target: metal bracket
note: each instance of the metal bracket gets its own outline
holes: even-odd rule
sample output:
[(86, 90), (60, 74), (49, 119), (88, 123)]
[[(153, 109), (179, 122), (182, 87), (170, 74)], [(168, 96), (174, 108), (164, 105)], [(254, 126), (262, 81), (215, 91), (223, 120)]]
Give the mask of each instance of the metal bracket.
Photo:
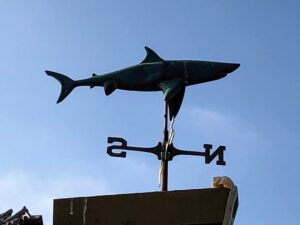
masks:
[(173, 143), (168, 144), (166, 151), (164, 145), (160, 142), (154, 147), (148, 147), (150, 148), (142, 147), (138, 147), (128, 146), (126, 140), (122, 138), (114, 137), (108, 137), (107, 141), (109, 145), (119, 141), (120, 145), (112, 145), (107, 147), (107, 152), (110, 156), (115, 157), (120, 157), (125, 158), (127, 153), (124, 151), (116, 152), (112, 150), (124, 150), (144, 152), (155, 154), (158, 158), (160, 161), (164, 155), (167, 158), (163, 160), (171, 161), (175, 156), (179, 155), (183, 155), (200, 156), (205, 157), (205, 164), (210, 164), (217, 156), (219, 160), (216, 160), (216, 165), (226, 165), (226, 162), (224, 160), (224, 152), (227, 148), (224, 146), (220, 146), (211, 154), (212, 145), (208, 144), (204, 144), (203, 146), (205, 150), (204, 152), (194, 151), (181, 150), (174, 147)]
[(118, 153), (113, 151), (114, 149), (127, 150), (133, 151), (146, 152), (151, 153), (157, 155), (158, 159), (160, 159), (160, 153), (162, 149), (162, 145), (160, 141), (157, 145), (157, 146), (150, 148), (141, 147), (137, 147), (127, 146), (127, 142), (125, 139), (116, 137), (108, 137), (108, 141), (107, 139), (108, 144), (113, 144), (111, 143), (118, 142), (122, 144), (120, 145), (112, 145), (108, 147), (107, 148), (107, 152), (110, 156), (115, 157), (119, 157), (126, 158), (126, 152), (124, 151), (118, 152)]

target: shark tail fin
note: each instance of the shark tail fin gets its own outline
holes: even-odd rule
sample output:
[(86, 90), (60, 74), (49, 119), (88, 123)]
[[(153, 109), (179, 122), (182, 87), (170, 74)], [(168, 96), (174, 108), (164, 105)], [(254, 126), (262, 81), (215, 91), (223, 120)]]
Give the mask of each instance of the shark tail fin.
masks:
[(57, 103), (59, 103), (65, 99), (72, 91), (75, 87), (75, 81), (68, 77), (62, 74), (50, 71), (45, 71), (47, 75), (54, 77), (54, 78), (60, 82), (61, 86), (61, 92), (57, 101)]

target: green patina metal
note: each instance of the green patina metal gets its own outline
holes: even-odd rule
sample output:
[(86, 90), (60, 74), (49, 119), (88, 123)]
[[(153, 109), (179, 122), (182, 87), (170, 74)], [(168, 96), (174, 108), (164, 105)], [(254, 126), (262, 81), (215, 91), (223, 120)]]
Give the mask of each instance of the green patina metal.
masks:
[(105, 94), (110, 95), (114, 90), (119, 89), (133, 91), (163, 91), (165, 96), (165, 100), (169, 108), (170, 120), (175, 118), (180, 108), (183, 99), (186, 86), (207, 82), (219, 79), (224, 77), (238, 68), (240, 64), (234, 63), (226, 63), (205, 61), (187, 60), (165, 60), (158, 56), (152, 49), (145, 47), (147, 54), (144, 60), (139, 64), (113, 72), (101, 75), (94, 74), (91, 78), (74, 81), (70, 78), (62, 74), (50, 71), (45, 71), (48, 75), (53, 77), (61, 83), (61, 92), (57, 102), (58, 103), (64, 100), (71, 92), (75, 87), (82, 86), (88, 86), (92, 88), (98, 86), (104, 87)]

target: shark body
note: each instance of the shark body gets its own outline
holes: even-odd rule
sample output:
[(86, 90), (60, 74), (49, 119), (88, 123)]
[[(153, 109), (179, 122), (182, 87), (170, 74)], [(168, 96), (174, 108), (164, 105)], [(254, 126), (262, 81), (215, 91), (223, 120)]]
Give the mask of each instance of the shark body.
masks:
[(167, 103), (169, 107), (170, 119), (175, 118), (179, 110), (184, 97), (185, 87), (191, 85), (203, 83), (216, 80), (224, 77), (238, 68), (241, 64), (233, 63), (227, 63), (206, 61), (186, 60), (165, 60), (158, 56), (152, 49), (145, 47), (147, 54), (144, 60), (139, 64), (106, 74), (100, 75), (93, 74), (91, 78), (74, 81), (70, 78), (62, 74), (50, 71), (45, 71), (48, 75), (53, 77), (61, 83), (61, 92), (57, 102), (58, 103), (64, 100), (71, 92), (75, 87), (82, 86), (88, 86), (92, 88), (98, 86), (102, 86), (106, 95), (110, 95), (114, 90), (119, 89), (133, 91), (163, 91)]

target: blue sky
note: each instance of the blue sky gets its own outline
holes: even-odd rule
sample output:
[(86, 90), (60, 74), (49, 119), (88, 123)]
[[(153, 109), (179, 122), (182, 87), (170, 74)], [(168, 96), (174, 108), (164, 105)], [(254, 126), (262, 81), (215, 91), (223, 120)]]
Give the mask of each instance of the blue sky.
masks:
[(196, 157), (177, 157), (170, 164), (169, 186), (170, 190), (210, 187), (213, 176), (224, 175), (231, 177), (239, 188), (240, 205), (235, 224), (251, 225), (280, 224), (297, 224), (300, 218), (298, 211), (300, 198), (298, 194), (299, 181), (300, 135), (299, 125), (300, 69), (299, 62), (300, 54), (299, 3), (295, 1), (243, 1), (222, 0), (204, 1), (200, 0), (178, 1), (90, 1), (14, 1), (2, 0), (0, 4), (0, 150), (1, 154), (0, 175), (0, 212), (10, 208), (17, 210), (26, 205), (32, 214), (42, 214), (47, 225), (52, 224), (52, 199), (64, 197), (158, 191), (158, 171), (160, 163), (153, 155), (129, 152), (126, 159), (111, 158), (106, 154), (107, 136), (125, 137), (130, 145), (143, 146), (154, 146), (161, 139), (163, 120), (163, 93), (149, 93), (117, 91), (107, 98), (102, 88), (79, 88), (73, 91), (67, 99), (59, 105), (55, 105), (60, 89), (59, 83), (45, 74), (45, 70), (59, 71), (75, 79), (87, 78), (93, 73), (101, 74), (139, 63), (145, 56), (144, 45), (151, 47), (164, 59), (193, 59), (240, 63), (241, 67), (224, 79), (202, 85), (192, 86), (187, 89), (183, 104), (175, 123), (176, 136), (173, 143), (180, 149), (202, 149), (203, 144), (226, 145), (225, 159), (227, 163), (226, 167), (204, 164), (204, 159)]

